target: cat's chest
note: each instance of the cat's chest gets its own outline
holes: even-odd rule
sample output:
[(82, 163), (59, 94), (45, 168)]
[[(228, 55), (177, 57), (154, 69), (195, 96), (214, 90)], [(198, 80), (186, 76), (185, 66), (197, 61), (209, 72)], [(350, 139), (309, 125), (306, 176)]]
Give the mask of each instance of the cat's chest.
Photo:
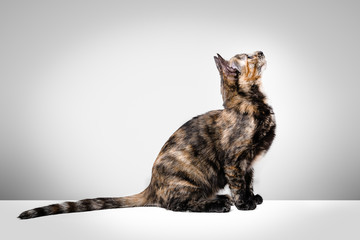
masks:
[(221, 133), (221, 145), (225, 148), (237, 146), (240, 147), (251, 143), (252, 138), (256, 129), (255, 119), (251, 116), (247, 114), (240, 114), (236, 112), (231, 112), (229, 111), (224, 113), (221, 120), (218, 125)]
[(265, 115), (263, 115), (255, 120), (256, 124), (256, 126), (252, 140), (253, 145), (257, 151), (267, 151), (271, 145), (275, 136), (275, 132), (276, 124), (274, 115), (272, 111), (269, 114)]
[(258, 117), (255, 117), (254, 121), (256, 126), (256, 132), (260, 133), (261, 132), (265, 133), (264, 134), (270, 130), (270, 129), (276, 125), (275, 120), (274, 114), (272, 113), (270, 113), (265, 115), (265, 114)]

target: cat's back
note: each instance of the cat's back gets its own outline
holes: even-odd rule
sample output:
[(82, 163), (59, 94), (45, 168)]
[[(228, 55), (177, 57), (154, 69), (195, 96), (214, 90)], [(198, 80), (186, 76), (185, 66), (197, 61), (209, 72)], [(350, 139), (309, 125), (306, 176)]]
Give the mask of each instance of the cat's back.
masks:
[(184, 154), (189, 153), (191, 157), (195, 159), (200, 158), (204, 158), (215, 157), (212, 155), (223, 151), (231, 145), (240, 145), (244, 144), (251, 139), (256, 128), (254, 117), (248, 114), (226, 109), (222, 110), (218, 110), (210, 111), (204, 114), (195, 117), (185, 123), (176, 131), (171, 136), (161, 149), (157, 161), (163, 157), (163, 156)]
[(200, 153), (201, 149), (213, 146), (217, 144), (221, 137), (221, 130), (218, 125), (218, 123), (224, 110), (214, 110), (201, 115), (195, 117), (185, 123), (177, 130), (172, 134), (168, 140), (164, 145), (159, 153), (159, 157), (165, 154), (168, 154), (172, 152), (183, 151), (187, 149), (195, 150), (193, 154), (196, 158)]

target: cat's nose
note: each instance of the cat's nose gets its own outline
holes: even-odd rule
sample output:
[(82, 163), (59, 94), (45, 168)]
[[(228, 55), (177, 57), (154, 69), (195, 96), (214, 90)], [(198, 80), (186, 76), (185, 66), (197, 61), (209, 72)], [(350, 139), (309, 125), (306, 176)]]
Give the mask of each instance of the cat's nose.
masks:
[(258, 57), (264, 57), (264, 53), (262, 51), (258, 51), (257, 53)]

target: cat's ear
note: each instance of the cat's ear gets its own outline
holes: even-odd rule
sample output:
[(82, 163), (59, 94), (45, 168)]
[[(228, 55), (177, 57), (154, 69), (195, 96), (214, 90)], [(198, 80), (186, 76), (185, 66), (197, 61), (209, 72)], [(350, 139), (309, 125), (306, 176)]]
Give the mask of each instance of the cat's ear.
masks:
[(222, 58), (221, 55), (217, 54), (217, 56), (214, 56), (214, 59), (217, 67), (220, 74), (226, 77), (234, 77), (239, 73), (238, 69), (234, 68), (229, 65), (229, 62)]

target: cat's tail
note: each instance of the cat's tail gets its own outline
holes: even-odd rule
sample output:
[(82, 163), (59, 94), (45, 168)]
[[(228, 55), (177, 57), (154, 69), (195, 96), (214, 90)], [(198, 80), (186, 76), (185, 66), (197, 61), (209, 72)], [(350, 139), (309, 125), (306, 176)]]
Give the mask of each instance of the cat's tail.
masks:
[(148, 202), (146, 195), (146, 190), (142, 192), (131, 196), (114, 198), (104, 198), (86, 199), (75, 202), (66, 202), (58, 204), (54, 204), (25, 211), (20, 214), (18, 218), (23, 219), (27, 219), (51, 215), (67, 213), (78, 212), (90, 211), (106, 209), (121, 208), (133, 207), (148, 206), (152, 206)]

